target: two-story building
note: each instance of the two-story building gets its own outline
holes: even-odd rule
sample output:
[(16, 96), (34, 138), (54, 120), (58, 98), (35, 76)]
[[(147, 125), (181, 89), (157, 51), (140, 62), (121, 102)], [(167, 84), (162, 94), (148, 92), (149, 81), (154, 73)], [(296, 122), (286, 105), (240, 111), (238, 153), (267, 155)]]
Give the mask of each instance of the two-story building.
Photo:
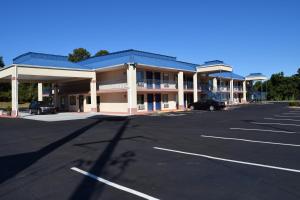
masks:
[(224, 100), (229, 104), (246, 102), (246, 81), (244, 77), (233, 73), (232, 67), (218, 60), (207, 62), (201, 65), (184, 62), (180, 61), (175, 57), (134, 50), (127, 50), (96, 57), (92, 57), (81, 62), (73, 63), (69, 61), (67, 56), (63, 56), (29, 52), (21, 55), (15, 58), (12, 65), (6, 67), (0, 71), (0, 81), (10, 81), (12, 85), (12, 114), (18, 116), (18, 82), (37, 82), (39, 91), (39, 101), (43, 100), (43, 83), (52, 83), (52, 97), (55, 104), (61, 111), (90, 112), (96, 112), (118, 114), (132, 114), (145, 113), (155, 111), (165, 111), (182, 110), (186, 109), (189, 103), (197, 101), (208, 96)]

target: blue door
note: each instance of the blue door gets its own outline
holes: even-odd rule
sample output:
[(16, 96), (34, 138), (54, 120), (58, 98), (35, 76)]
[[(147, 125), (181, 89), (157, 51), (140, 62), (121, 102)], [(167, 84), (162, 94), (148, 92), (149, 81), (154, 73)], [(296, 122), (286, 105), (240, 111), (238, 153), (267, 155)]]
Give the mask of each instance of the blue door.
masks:
[(148, 111), (153, 111), (153, 94), (147, 94), (147, 99)]
[(148, 72), (147, 70), (146, 75), (147, 88), (151, 88), (149, 89), (153, 88), (153, 73), (149, 71)]
[(154, 75), (155, 83), (155, 87), (156, 89), (160, 89), (161, 79), (161, 77), (160, 72), (155, 72)]
[(161, 94), (155, 94), (155, 98), (156, 110), (161, 110)]

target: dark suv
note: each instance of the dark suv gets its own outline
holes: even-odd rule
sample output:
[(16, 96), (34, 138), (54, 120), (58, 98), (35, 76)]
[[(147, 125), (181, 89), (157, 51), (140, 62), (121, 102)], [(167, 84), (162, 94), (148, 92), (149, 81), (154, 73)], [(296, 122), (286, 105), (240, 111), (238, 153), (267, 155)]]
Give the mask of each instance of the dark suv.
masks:
[(56, 109), (54, 105), (48, 102), (32, 101), (29, 106), (29, 113), (32, 114), (37, 114), (37, 115), (49, 113), (55, 114), (56, 113)]
[(225, 107), (225, 102), (216, 100), (214, 99), (206, 99), (193, 103), (189, 104), (188, 107), (189, 108), (192, 110), (204, 109), (207, 110), (207, 109), (211, 111), (217, 110), (221, 110), (225, 108), (226, 106)]

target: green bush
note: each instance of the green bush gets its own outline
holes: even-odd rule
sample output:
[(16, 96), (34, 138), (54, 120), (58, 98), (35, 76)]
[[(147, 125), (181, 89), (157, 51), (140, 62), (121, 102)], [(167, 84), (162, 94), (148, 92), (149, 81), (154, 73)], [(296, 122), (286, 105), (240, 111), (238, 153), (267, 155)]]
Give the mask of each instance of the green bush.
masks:
[(291, 101), (293, 102), (289, 102), (289, 106), (296, 107), (300, 107), (300, 102)]

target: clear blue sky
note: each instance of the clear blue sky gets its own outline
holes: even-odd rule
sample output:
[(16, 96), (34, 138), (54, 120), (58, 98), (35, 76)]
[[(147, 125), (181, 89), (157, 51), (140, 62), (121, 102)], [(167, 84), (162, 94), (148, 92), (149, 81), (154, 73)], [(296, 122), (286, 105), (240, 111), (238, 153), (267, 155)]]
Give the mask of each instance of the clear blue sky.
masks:
[(128, 49), (135, 49), (176, 56), (181, 60), (200, 64), (208, 60), (220, 59), (233, 66), (235, 72), (244, 75), (254, 72), (261, 72), (267, 75), (282, 71), (288, 75), (295, 73), (300, 65), (300, 0), (294, 0), (187, 0), (182, 1), (154, 0), (132, 0), (120, 1), (112, 0), (107, 1), (93, 0), (76, 1), (56, 0), (2, 0), (0, 6), (0, 20), (1, 24), (0, 43), (0, 53), (4, 58), (5, 64), (11, 64), (13, 58), (23, 53), (30, 51), (66, 55), (76, 47), (83, 47), (94, 53), (100, 49), (106, 49), (111, 52)]

